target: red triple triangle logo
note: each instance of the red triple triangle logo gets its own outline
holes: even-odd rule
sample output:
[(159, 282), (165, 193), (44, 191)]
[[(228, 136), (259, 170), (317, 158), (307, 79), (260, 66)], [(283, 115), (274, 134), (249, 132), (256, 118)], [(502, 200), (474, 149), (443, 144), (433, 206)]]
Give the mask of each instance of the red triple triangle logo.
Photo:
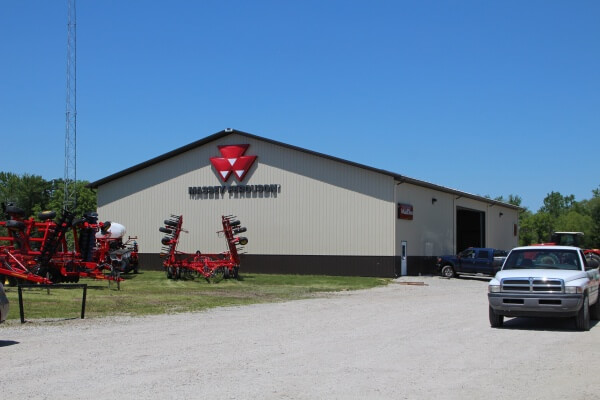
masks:
[(223, 157), (211, 157), (210, 160), (211, 163), (217, 171), (222, 181), (226, 182), (233, 173), (239, 182), (242, 181), (258, 156), (244, 156), (244, 154), (248, 148), (249, 144), (244, 145), (229, 145), (217, 146), (222, 156)]

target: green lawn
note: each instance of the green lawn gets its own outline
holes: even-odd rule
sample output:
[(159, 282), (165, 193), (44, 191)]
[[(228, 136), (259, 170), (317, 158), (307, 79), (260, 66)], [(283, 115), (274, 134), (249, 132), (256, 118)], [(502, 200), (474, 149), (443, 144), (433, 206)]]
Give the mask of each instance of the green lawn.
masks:
[[(196, 311), (216, 307), (282, 301), (313, 297), (326, 292), (365, 289), (387, 284), (391, 280), (381, 278), (296, 275), (242, 274), (238, 280), (231, 279), (223, 280), (217, 283), (210, 283), (201, 278), (176, 280), (168, 280), (163, 272), (155, 271), (144, 271), (137, 274), (125, 275), (118, 291), (114, 282), (85, 279), (78, 282), (87, 284), (86, 318), (102, 317), (112, 315), (144, 315)], [(45, 319), (78, 318), (80, 314), (82, 289), (51, 289), (49, 295), (46, 289), (35, 288), (31, 289), (23, 288), (23, 298), (26, 320)], [(5, 286), (6, 293), (11, 303), (8, 319), (19, 319), (18, 291), (16, 287)]]

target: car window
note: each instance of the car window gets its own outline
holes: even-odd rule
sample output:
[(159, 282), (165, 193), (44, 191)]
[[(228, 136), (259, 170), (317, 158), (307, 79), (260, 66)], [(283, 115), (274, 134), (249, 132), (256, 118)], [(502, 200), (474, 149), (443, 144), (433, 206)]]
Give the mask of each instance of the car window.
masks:
[(511, 252), (506, 261), (503, 269), (553, 269), (576, 270), (581, 270), (582, 266), (580, 263), (580, 259), (576, 250), (558, 250), (541, 248), (534, 250), (516, 250)]
[(470, 249), (466, 249), (468, 250), (465, 250), (460, 253), (459, 252), (459, 257), (464, 258), (473, 258), (474, 256), (474, 250)]
[(488, 258), (489, 256), (489, 251), (485, 250), (480, 250), (478, 256), (478, 258)]

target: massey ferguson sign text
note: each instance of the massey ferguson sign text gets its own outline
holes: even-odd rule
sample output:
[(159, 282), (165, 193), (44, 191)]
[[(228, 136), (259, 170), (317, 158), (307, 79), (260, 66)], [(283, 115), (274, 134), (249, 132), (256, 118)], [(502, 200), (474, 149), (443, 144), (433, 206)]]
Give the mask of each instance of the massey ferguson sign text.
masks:
[(243, 156), (249, 146), (248, 143), (244, 145), (228, 145), (218, 146), (220, 152), (223, 157), (211, 157), (210, 161), (218, 173), (222, 181), (226, 183), (231, 175), (233, 173), (239, 182), (242, 181), (257, 157), (258, 156)]
[(280, 192), (281, 186), (278, 184), (241, 184), (244, 178), (258, 157), (254, 155), (245, 155), (250, 144), (243, 144), (241, 145), (222, 145), (218, 147), (222, 157), (211, 157), (210, 161), (223, 183), (226, 183), (233, 174), (240, 184), (225, 185), (222, 184), (217, 186), (212, 184), (201, 186), (192, 186), (188, 187), (188, 194), (194, 199), (221, 197), (227, 192), (232, 196), (270, 197), (275, 196)]

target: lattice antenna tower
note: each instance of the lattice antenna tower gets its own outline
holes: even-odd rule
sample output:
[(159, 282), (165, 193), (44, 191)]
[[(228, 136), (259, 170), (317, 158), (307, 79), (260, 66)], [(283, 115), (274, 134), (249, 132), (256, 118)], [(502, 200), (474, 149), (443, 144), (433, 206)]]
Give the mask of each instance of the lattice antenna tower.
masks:
[(76, 190), (75, 186), (77, 177), (76, 172), (76, 119), (77, 115), (76, 104), (76, 0), (67, 0), (68, 4), (67, 45), (67, 62), (66, 85), (66, 121), (65, 144), (64, 185), (64, 198), (63, 207), (67, 210), (76, 208)]

